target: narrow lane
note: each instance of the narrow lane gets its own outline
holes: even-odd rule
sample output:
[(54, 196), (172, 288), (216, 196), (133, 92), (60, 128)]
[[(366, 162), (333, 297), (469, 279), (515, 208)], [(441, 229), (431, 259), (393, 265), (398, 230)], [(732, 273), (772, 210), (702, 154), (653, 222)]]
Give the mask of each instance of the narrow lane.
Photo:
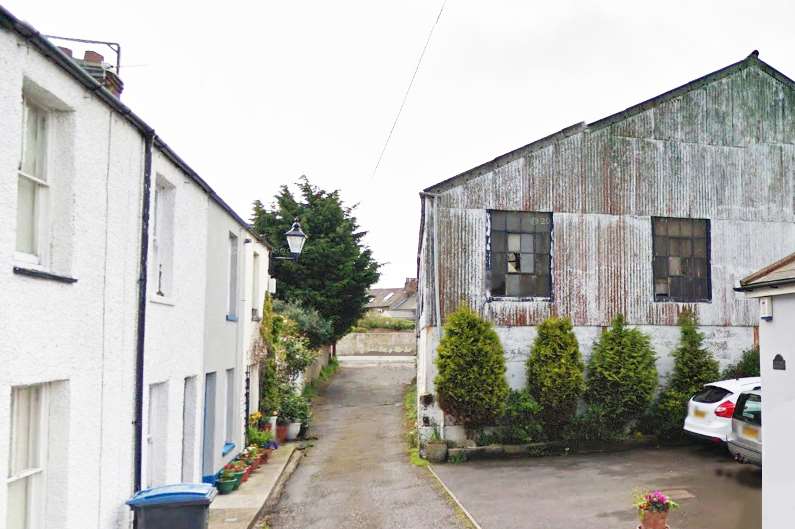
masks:
[(318, 437), (287, 484), (282, 497), (274, 512), (266, 518), (271, 529), (462, 529), (466, 526), (427, 470), (413, 466), (408, 461), (404, 439), (402, 396), (405, 385), (410, 382), (415, 372), (413, 367), (405, 365), (386, 365), (359, 367), (347, 365), (341, 367), (330, 384), (315, 400), (312, 434)]

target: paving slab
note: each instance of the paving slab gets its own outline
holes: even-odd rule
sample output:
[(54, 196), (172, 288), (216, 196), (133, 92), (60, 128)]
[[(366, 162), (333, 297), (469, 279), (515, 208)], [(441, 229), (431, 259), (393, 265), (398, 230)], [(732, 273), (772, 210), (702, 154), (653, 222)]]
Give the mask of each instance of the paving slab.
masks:
[(262, 465), (254, 472), (250, 474), (248, 481), (242, 483), (237, 490), (229, 494), (216, 496), (215, 500), (211, 503), (209, 513), (209, 529), (248, 529), (252, 527), (266, 504), (273, 494), (279, 480), (291, 459), (299, 455), (294, 453), (297, 447), (295, 443), (286, 443), (272, 453), (267, 464)]

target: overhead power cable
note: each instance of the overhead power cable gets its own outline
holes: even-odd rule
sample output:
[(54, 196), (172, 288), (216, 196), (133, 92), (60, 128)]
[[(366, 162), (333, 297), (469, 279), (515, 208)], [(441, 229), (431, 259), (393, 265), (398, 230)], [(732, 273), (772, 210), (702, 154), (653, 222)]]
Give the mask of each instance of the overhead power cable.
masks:
[(444, 0), (434, 23), (431, 27), (424, 45), (406, 90), (404, 94), (399, 108), (380, 153), (370, 179), (374, 178), (379, 168), (392, 136), (400, 117), (414, 82), (423, 60), (425, 54), (428, 48), (435, 28), (439, 22), (445, 7), (447, 0)]

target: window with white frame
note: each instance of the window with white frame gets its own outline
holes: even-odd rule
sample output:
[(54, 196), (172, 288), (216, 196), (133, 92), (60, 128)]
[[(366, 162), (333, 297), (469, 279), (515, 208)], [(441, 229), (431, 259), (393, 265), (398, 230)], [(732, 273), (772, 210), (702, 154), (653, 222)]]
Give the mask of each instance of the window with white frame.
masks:
[(175, 188), (164, 178), (158, 175), (155, 187), (153, 221), (153, 275), (152, 288), (155, 296), (166, 298), (173, 296), (172, 280), (173, 282), (174, 228)]
[(45, 480), (47, 445), (48, 385), (36, 385), (12, 388), (9, 470), (7, 480), (7, 506), (6, 525), (7, 529), (37, 529), (43, 525), (42, 514), (46, 497)]
[(229, 443), (233, 442), (235, 421), (235, 369), (226, 369), (226, 414), (225, 437), (225, 441)]
[(229, 282), (228, 303), (227, 320), (237, 320), (238, 290), (238, 237), (230, 232), (229, 237)]
[(47, 244), (47, 234), (46, 230), (48, 201), (47, 192), (49, 186), (47, 172), (48, 134), (48, 111), (23, 96), (21, 151), (18, 169), (16, 255), (18, 260), (34, 264), (44, 264)]
[(252, 290), (251, 294), (252, 312), (252, 321), (260, 321), (259, 310), (259, 306), (260, 300), (259, 296), (260, 288), (260, 257), (258, 253), (254, 251), (252, 262)]

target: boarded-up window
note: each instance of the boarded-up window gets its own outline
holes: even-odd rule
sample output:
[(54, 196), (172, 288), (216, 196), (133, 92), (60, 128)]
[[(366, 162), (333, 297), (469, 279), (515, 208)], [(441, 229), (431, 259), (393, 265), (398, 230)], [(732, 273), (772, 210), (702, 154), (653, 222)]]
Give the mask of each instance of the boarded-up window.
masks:
[(710, 256), (710, 228), (709, 221), (704, 219), (681, 219), (652, 217), (654, 294), (656, 301), (701, 302), (711, 300)]
[(490, 295), (497, 297), (516, 297), (523, 298), (536, 297), (549, 298), (551, 294), (551, 268), (550, 264), (552, 217), (550, 213), (490, 211), (491, 226), (490, 230), (489, 279)]

